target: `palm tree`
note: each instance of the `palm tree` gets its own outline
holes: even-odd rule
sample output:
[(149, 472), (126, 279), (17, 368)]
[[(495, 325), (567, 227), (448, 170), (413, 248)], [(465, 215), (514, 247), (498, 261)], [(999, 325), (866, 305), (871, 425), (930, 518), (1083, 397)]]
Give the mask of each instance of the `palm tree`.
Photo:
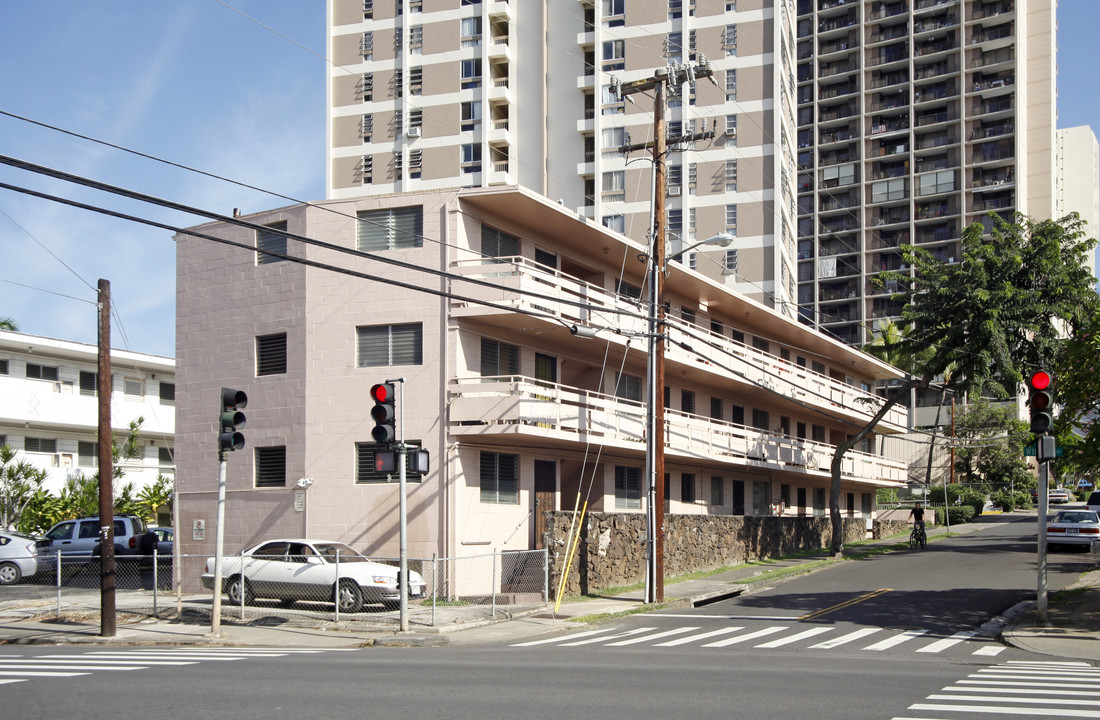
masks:
[(5, 317), (1, 317), (0, 320), (0, 330), (13, 331), (18, 331), (18, 326), (14, 319)]

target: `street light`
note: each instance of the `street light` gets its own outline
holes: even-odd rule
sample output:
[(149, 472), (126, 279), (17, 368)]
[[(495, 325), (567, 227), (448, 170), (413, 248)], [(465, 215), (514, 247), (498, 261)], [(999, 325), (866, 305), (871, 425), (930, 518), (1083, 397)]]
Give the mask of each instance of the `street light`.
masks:
[(666, 258), (665, 265), (665, 270), (670, 261), (677, 260), (687, 253), (699, 247), (706, 245), (721, 247), (729, 247), (736, 239), (733, 235), (724, 232), (699, 242), (670, 255)]

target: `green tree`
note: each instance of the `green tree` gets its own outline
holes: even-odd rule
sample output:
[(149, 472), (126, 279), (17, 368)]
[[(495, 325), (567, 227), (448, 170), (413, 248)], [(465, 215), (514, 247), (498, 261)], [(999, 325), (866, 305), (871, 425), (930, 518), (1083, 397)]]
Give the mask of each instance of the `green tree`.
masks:
[(27, 506), (41, 489), (46, 477), (46, 472), (29, 464), (24, 460), (16, 460), (16, 451), (5, 443), (0, 448), (0, 528), (9, 529), (17, 528), (21, 516)]
[(0, 317), (0, 330), (13, 331), (18, 331), (18, 326), (14, 319), (6, 317)]
[(1027, 423), (1017, 419), (1015, 405), (995, 404), (982, 399), (965, 408), (957, 417), (955, 425), (956, 437), (963, 441), (955, 451), (955, 469), (965, 483), (983, 485), (985, 492), (1026, 486), (1032, 483), (1031, 475), (1024, 457), (1024, 447), (1032, 439)]
[(1096, 311), (1066, 341), (1065, 350), (1053, 368), (1056, 401), (1062, 406), (1056, 425), (1060, 445), (1064, 447), (1065, 457), (1055, 463), (1065, 474), (1084, 475), (1100, 465), (1100, 311)]
[(148, 521), (156, 521), (161, 507), (171, 508), (174, 498), (173, 480), (159, 474), (155, 482), (142, 488), (138, 496), (138, 504), (144, 518)]
[(904, 261), (914, 268), (914, 277), (898, 272), (880, 273), (878, 281), (896, 280), (905, 288), (892, 298), (905, 304), (900, 318), (905, 333), (891, 348), (906, 358), (901, 367), (911, 374), (908, 380), (892, 389), (868, 424), (835, 448), (831, 470), (830, 514), (832, 523), (831, 554), (838, 555), (843, 550), (843, 524), (840, 508), (842, 456), (868, 436), (886, 413), (915, 387), (927, 387), (936, 377), (945, 377), (945, 387), (962, 397), (987, 395), (1002, 399), (1014, 396), (1022, 380), (1022, 370), (1052, 363), (1059, 349), (1059, 331), (1066, 325), (1078, 327), (1097, 305), (1094, 283), (1086, 262), (1096, 240), (1084, 240), (1083, 223), (1075, 213), (1059, 220), (1035, 221), (1019, 214), (1013, 224), (990, 212), (991, 230), (987, 233), (979, 222), (965, 228), (961, 238), (961, 263), (944, 263), (922, 247), (902, 245)]

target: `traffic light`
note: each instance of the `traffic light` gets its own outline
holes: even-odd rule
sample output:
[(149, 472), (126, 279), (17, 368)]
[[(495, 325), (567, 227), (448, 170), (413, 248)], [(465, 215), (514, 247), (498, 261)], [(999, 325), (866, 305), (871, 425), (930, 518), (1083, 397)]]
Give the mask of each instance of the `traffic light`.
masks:
[(370, 393), (375, 403), (371, 410), (371, 416), (376, 426), (372, 429), (372, 436), (377, 443), (388, 444), (396, 440), (395, 386), (391, 383), (380, 383), (372, 386)]
[(219, 452), (232, 451), (242, 449), (245, 444), (245, 438), (238, 430), (245, 425), (246, 416), (239, 410), (247, 406), (247, 396), (243, 391), (223, 387), (221, 393), (221, 409), (219, 423)]
[(1029, 379), (1030, 395), (1029, 399), (1030, 413), (1030, 428), (1033, 433), (1044, 434), (1050, 432), (1053, 426), (1053, 392), (1052, 387), (1053, 379), (1050, 373), (1044, 370), (1033, 372)]

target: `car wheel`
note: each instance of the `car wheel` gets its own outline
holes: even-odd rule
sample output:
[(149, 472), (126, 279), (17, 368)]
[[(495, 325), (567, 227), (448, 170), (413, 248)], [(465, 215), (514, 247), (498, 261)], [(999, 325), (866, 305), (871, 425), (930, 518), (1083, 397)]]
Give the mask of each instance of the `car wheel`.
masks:
[(341, 580), (336, 591), (336, 602), (340, 611), (352, 613), (359, 612), (362, 608), (364, 603), (361, 589), (353, 580)]
[(13, 563), (5, 562), (0, 565), (0, 585), (10, 585), (19, 582), (22, 576), (21, 571), (18, 566)]
[(241, 605), (243, 596), (243, 604), (252, 604), (254, 601), (254, 596), (249, 583), (239, 575), (235, 575), (229, 578), (226, 590), (228, 596), (231, 603), (237, 605)]

